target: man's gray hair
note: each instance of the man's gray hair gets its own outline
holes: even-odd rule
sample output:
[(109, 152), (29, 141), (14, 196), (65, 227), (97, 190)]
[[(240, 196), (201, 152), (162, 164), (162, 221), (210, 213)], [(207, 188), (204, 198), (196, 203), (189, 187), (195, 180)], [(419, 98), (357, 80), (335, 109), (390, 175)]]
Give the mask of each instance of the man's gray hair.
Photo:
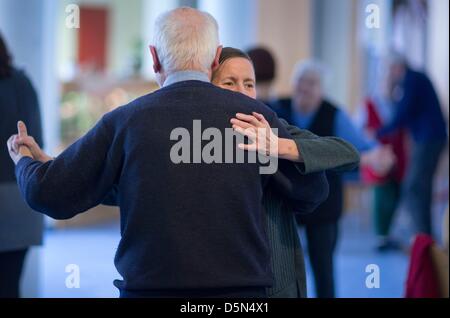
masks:
[(182, 7), (163, 13), (156, 19), (153, 45), (155, 46), (163, 71), (167, 74), (177, 71), (194, 70), (205, 72), (209, 71), (214, 60), (219, 43), (218, 26), (217, 21), (208, 13), (187, 7)]
[(292, 77), (292, 84), (295, 85), (303, 77), (308, 74), (313, 74), (319, 77), (322, 87), (327, 80), (330, 74), (329, 73), (321, 62), (317, 60), (302, 60), (295, 65)]

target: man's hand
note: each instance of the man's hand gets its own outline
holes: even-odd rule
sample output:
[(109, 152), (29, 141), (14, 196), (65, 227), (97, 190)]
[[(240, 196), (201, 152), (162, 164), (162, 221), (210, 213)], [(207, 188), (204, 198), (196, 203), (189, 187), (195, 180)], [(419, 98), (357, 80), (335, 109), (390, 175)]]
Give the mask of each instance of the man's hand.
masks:
[(30, 151), (32, 156), (34, 159), (43, 163), (44, 163), (53, 159), (49, 156), (43, 151), (42, 150), (33, 137), (28, 135), (26, 126), (23, 122), (19, 122), (19, 124), (22, 130), (22, 132), (15, 140), (15, 142), (19, 147), (22, 146), (21, 148), (26, 148)]
[(33, 156), (31, 152), (27, 147), (21, 146), (20, 145), (17, 141), (18, 138), (23, 138), (27, 137), (27, 132), (25, 124), (21, 121), (19, 121), (17, 125), (18, 129), (18, 134), (10, 137), (7, 142), (7, 145), (10, 156), (14, 163), (17, 164), (21, 158), (25, 157), (26, 156), (33, 158)]

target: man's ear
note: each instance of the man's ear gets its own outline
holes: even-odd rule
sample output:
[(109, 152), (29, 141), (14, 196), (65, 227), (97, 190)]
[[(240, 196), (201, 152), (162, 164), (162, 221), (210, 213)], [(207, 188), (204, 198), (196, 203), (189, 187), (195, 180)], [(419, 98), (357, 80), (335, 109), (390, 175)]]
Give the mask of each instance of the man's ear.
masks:
[(212, 71), (215, 71), (220, 65), (220, 63), (219, 62), (222, 51), (223, 46), (219, 46), (217, 49), (215, 57), (211, 67)]
[(160, 63), (158, 55), (155, 47), (153, 46), (149, 46), (150, 52), (152, 56), (153, 62), (153, 68), (155, 73), (160, 73), (162, 68)]

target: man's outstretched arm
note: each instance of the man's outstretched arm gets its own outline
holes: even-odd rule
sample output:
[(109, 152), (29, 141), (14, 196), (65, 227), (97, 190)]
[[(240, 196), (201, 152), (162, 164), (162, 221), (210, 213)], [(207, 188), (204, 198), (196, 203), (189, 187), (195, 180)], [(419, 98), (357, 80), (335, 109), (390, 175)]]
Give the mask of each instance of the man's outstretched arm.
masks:
[(120, 165), (119, 158), (122, 156), (115, 154), (111, 145), (112, 139), (112, 132), (107, 125), (104, 117), (84, 136), (73, 144), (57, 157), (44, 163), (33, 159), (31, 156), (22, 156), (16, 163), (16, 175), (18, 184), (23, 196), (31, 208), (56, 219), (65, 219), (70, 218), (99, 204), (114, 184)]

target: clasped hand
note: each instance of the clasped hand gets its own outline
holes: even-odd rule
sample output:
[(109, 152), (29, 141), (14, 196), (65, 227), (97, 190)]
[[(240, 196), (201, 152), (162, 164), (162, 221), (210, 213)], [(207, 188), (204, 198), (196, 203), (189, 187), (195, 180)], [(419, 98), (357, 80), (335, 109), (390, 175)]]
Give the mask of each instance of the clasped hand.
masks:
[(21, 121), (17, 122), (18, 134), (13, 135), (8, 139), (7, 144), (8, 152), (15, 165), (19, 162), (21, 158), (26, 157), (30, 157), (36, 160), (44, 163), (53, 159), (49, 156), (42, 150), (33, 137), (28, 135), (26, 125)]

